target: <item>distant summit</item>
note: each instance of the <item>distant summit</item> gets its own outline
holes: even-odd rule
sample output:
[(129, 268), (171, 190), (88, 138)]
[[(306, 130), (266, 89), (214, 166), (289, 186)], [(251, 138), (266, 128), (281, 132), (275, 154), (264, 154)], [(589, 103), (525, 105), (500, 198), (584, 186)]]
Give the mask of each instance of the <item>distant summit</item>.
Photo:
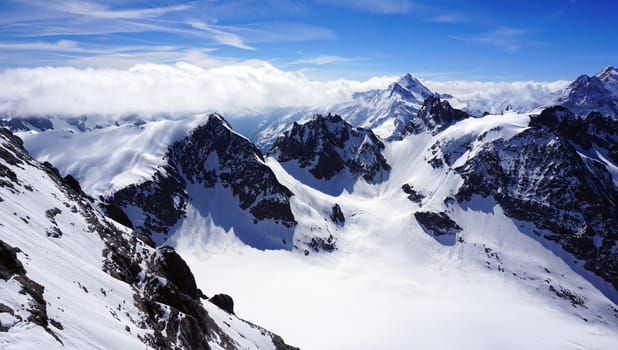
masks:
[(594, 76), (581, 75), (565, 89), (559, 98), (558, 103), (570, 109), (577, 115), (584, 116), (591, 112), (599, 112), (604, 115), (609, 115), (614, 117), (618, 116), (618, 71), (612, 66), (608, 66)]

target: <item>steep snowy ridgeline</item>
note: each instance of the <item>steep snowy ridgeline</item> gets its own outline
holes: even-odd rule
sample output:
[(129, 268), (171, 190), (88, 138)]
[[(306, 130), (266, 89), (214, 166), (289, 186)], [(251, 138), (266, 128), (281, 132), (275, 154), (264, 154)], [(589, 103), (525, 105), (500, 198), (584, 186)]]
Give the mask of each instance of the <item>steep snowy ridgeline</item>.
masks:
[[(426, 132), (407, 136), (404, 140), (385, 144), (384, 157), (392, 167), (388, 181), (376, 184), (358, 181), (351, 191), (332, 196), (305, 185), (273, 158), (265, 160), (282, 184), (296, 194), (291, 199), (291, 207), (297, 222), (295, 236), (314, 235), (336, 202), (345, 218), (343, 227), (330, 222), (328, 228), (337, 239), (337, 250), (330, 253), (301, 255), (285, 251), (259, 251), (246, 246), (227, 231), (207, 221), (200, 226), (209, 239), (205, 242), (189, 232), (174, 236), (173, 244), (198, 273), (197, 278), (222, 270), (235, 281), (224, 286), (244, 308), (244, 315), (267, 315), (263, 320), (268, 327), (284, 333), (295, 343), (306, 349), (384, 348), (393, 349), (497, 349), (541, 348), (546, 349), (614, 349), (618, 341), (618, 322), (617, 293), (612, 287), (583, 268), (583, 262), (570, 255), (556, 242), (537, 236), (534, 232), (548, 233), (531, 223), (512, 219), (493, 198), (476, 195), (459, 204), (455, 195), (465, 180), (454, 170), (481, 154), (488, 145), (513, 139), (530, 128), (528, 115), (507, 113), (460, 120), (436, 135)], [(420, 212), (433, 213), (451, 220), (462, 229), (453, 234), (426, 229), (414, 215)], [(450, 160), (438, 168), (429, 161), (438, 155), (442, 160), (447, 153)], [(290, 318), (297, 318), (302, 323), (290, 324)], [(595, 285), (606, 286), (603, 294)]]
[(558, 104), (562, 105), (568, 108), (580, 117), (584, 117), (589, 113), (595, 111), (609, 116), (618, 117), (618, 72), (615, 68), (610, 66), (605, 69), (594, 76), (581, 75), (562, 92), (558, 99)]
[(164, 164), (157, 169), (151, 180), (132, 184), (118, 191), (108, 198), (109, 202), (124, 209), (135, 228), (152, 236), (159, 245), (178, 230), (185, 230), (195, 216), (202, 219), (211, 218), (219, 226), (234, 230), (235, 234), (247, 244), (262, 249), (292, 249), (295, 219), (291, 211), (289, 201), (293, 193), (280, 184), (271, 170), (265, 165), (261, 153), (250, 141), (233, 131), (229, 125), (221, 116), (213, 114), (208, 117), (206, 122), (195, 128), (184, 138), (170, 145), (164, 157)]
[(56, 128), (42, 132), (26, 132), (17, 134), (24, 139), (25, 146), (33, 157), (41, 161), (49, 161), (59, 168), (61, 174), (71, 174), (79, 180), (85, 192), (97, 198), (101, 195), (107, 195), (130, 184), (143, 181), (151, 178), (159, 166), (165, 163), (163, 156), (170, 144), (185, 137), (187, 133), (208, 117), (204, 115), (198, 115), (189, 119), (181, 120), (162, 120), (145, 123), (133, 123), (117, 125), (112, 124), (103, 128), (88, 130), (81, 132), (70, 129)]
[(23, 148), (20, 140), (0, 127), (0, 347), (4, 349), (89, 349), (176, 348), (209, 349), (288, 349), (281, 338), (263, 329), (224, 312), (214, 305), (200, 300), (203, 295), (197, 287), (193, 275), (183, 260), (169, 247), (153, 248), (147, 238), (141, 239), (134, 233), (106, 219), (97, 212), (69, 178), (61, 179), (53, 167), (35, 162)]
[(372, 90), (354, 94), (350, 101), (338, 104), (323, 109), (308, 108), (292, 111), (274, 111), (261, 123), (257, 126), (258, 132), (254, 142), (260, 149), (267, 150), (282, 133), (292, 128), (295, 123), (302, 124), (310, 120), (314, 114), (334, 114), (342, 116), (345, 120), (353, 126), (372, 130), (378, 136), (386, 140), (400, 138), (403, 128), (417, 113), (425, 99), (432, 94), (419, 80), (409, 74), (390, 84), (385, 90)]
[(328, 194), (337, 195), (345, 190), (350, 191), (357, 179), (361, 178), (370, 183), (377, 183), (385, 181), (388, 177), (390, 166), (386, 161), (381, 153), (385, 147), (384, 143), (369, 130), (361, 128), (354, 128), (339, 116), (330, 114), (327, 116), (315, 115), (311, 120), (303, 124), (294, 123), (293, 127), (277, 139), (269, 151), (269, 155), (277, 159), (287, 170), (304, 183)]

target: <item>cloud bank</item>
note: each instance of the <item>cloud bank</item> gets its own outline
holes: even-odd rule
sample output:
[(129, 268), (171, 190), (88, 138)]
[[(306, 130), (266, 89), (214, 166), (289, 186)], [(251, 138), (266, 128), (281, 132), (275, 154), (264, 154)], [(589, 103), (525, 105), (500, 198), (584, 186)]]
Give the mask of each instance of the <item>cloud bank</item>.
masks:
[[(6, 116), (30, 116), (53, 115), (68, 116), (93, 115), (117, 117), (129, 114), (177, 114), (207, 112), (217, 112), (234, 116), (259, 115), (260, 111), (276, 108), (298, 108), (307, 107), (326, 108), (334, 104), (350, 100), (354, 92), (385, 88), (398, 77), (392, 76), (375, 77), (365, 81), (345, 80), (318, 81), (309, 79), (300, 71), (288, 71), (277, 68), (264, 61), (253, 60), (241, 62), (214, 61), (208, 66), (191, 64), (184, 62), (170, 65), (156, 64), (138, 64), (129, 69), (106, 69), (62, 67), (47, 67), (10, 69), (0, 72), (0, 114)], [(550, 104), (556, 93), (566, 87), (567, 81), (539, 82), (423, 81), (433, 92), (453, 94), (469, 111), (486, 111), (497, 113), (510, 104), (517, 109), (523, 110), (537, 105)]]
[(562, 80), (550, 82), (523, 81), (519, 82), (492, 82), (470, 81), (425, 81), (421, 81), (431, 90), (439, 93), (452, 95), (464, 104), (465, 108), (473, 112), (481, 113), (485, 111), (492, 113), (499, 113), (509, 105), (520, 111), (527, 111), (536, 107), (541, 107), (554, 104), (558, 93), (567, 87), (570, 82)]
[(239, 115), (269, 108), (288, 108), (309, 106), (320, 107), (349, 100), (354, 92), (385, 87), (397, 77), (378, 77), (363, 81), (344, 80), (322, 81), (309, 80), (302, 72), (284, 71), (262, 61), (246, 61), (205, 68), (187, 63), (178, 63), (173, 65), (141, 64), (126, 70), (116, 69), (80, 69), (69, 67), (46, 67), (9, 69), (0, 73), (0, 113), (11, 116), (47, 115), (51, 114), (71, 116), (89, 114), (116, 116), (127, 114), (217, 112)]

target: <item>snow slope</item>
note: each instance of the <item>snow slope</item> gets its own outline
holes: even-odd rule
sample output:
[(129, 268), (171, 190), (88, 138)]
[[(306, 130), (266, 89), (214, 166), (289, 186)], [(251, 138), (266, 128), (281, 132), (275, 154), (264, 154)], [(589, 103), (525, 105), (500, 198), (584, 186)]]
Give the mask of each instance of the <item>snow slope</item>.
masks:
[(127, 185), (149, 179), (160, 165), (164, 163), (163, 156), (170, 144), (185, 137), (187, 133), (208, 117), (205, 115), (197, 115), (191, 118), (180, 120), (165, 119), (139, 123), (110, 124), (104, 127), (80, 130), (59, 126), (44, 132), (30, 131), (17, 133), (24, 140), (29, 153), (40, 161), (49, 161), (60, 169), (64, 174), (69, 173), (79, 180), (86, 193), (92, 196), (107, 195)]
[(25, 153), (18, 138), (1, 128), (0, 138), (0, 349), (127, 349), (171, 347), (229, 349), (288, 349), (278, 336), (223, 311), (209, 302), (200, 303), (198, 296), (188, 296), (193, 277), (179, 257), (168, 248), (155, 248), (136, 238), (136, 234), (100, 215), (81, 194), (58, 176), (53, 168), (36, 162)]

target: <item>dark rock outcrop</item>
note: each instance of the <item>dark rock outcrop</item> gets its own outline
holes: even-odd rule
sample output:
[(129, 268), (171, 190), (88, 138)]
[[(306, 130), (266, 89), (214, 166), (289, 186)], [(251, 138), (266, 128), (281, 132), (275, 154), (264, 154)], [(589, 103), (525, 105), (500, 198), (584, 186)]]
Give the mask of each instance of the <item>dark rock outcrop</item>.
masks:
[(345, 217), (342, 211), (340, 206), (336, 203), (332, 208), (332, 210), (330, 216), (331, 221), (340, 226), (343, 226), (345, 223)]
[(454, 235), (463, 229), (444, 212), (437, 213), (431, 212), (415, 212), (414, 215), (419, 224), (427, 231), (437, 236), (448, 235)]
[(431, 95), (425, 99), (423, 105), (419, 111), (417, 118), (411, 119), (404, 129), (404, 134), (418, 134), (422, 132), (427, 131), (434, 135), (455, 123), (470, 117), (468, 113), (452, 107), (451, 106), (448, 101), (442, 101), (438, 95)]
[(216, 305), (223, 310), (227, 312), (227, 313), (234, 314), (234, 302), (231, 296), (230, 296), (226, 294), (217, 294), (208, 300), (208, 301)]
[[(19, 293), (28, 296), (29, 302), (28, 308), (29, 316), (26, 320), (41, 327), (57, 341), (62, 344), (62, 342), (53, 330), (49, 328), (50, 319), (47, 313), (47, 303), (44, 297), (44, 287), (27, 276), (27, 273), (17, 255), (20, 250), (7, 244), (6, 242), (0, 240), (0, 279), (6, 281), (13, 278), (21, 287)], [(1, 308), (0, 313), (5, 312), (15, 315), (14, 310), (4, 304), (0, 304)]]
[(408, 184), (404, 184), (403, 186), (402, 184), (402, 191), (408, 195), (407, 198), (411, 201), (417, 203), (421, 203), (425, 196), (419, 192), (415, 190), (412, 186)]

